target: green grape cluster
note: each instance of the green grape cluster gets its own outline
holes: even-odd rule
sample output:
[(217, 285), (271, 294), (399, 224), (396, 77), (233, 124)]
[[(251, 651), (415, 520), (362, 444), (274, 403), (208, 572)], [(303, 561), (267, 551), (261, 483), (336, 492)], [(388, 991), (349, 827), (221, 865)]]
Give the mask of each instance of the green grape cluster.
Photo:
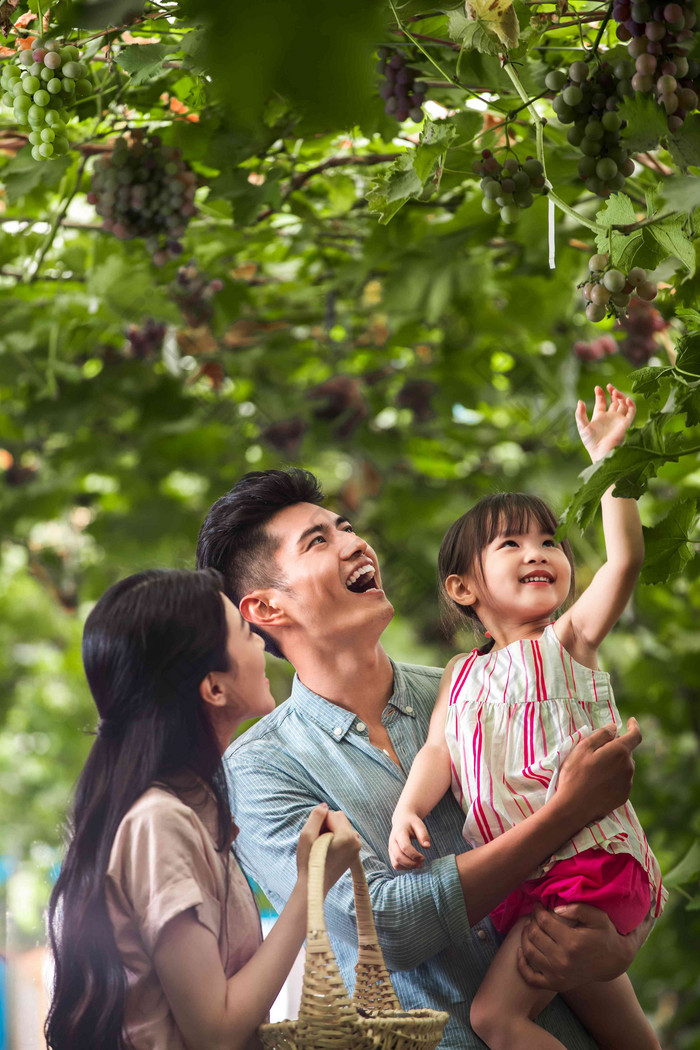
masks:
[(586, 317), (593, 322), (602, 321), (607, 315), (618, 317), (626, 314), (633, 293), (639, 299), (649, 302), (657, 296), (657, 286), (647, 278), (646, 271), (640, 267), (633, 267), (626, 276), (621, 270), (611, 267), (608, 254), (594, 254), (589, 261), (590, 279), (581, 285), (586, 306)]
[(482, 150), (481, 157), (474, 162), (472, 171), (481, 176), (481, 188), (484, 195), (482, 207), (487, 214), (492, 215), (499, 213), (504, 223), (511, 224), (516, 222), (521, 210), (531, 207), (535, 195), (545, 193), (545, 179), (541, 163), (530, 156), (522, 163), (516, 156), (508, 156), (502, 164), (494, 157), (490, 150)]
[(87, 196), (88, 202), (94, 204), (103, 221), (103, 228), (122, 240), (142, 237), (156, 265), (162, 265), (182, 252), (180, 240), (191, 217), (197, 213), (194, 199), (196, 188), (196, 176), (182, 158), (179, 148), (163, 145), (158, 136), (145, 137), (141, 131), (134, 131), (129, 142), (123, 137), (116, 140), (112, 152), (99, 158), (92, 172), (91, 189)]
[(61, 46), (55, 39), (41, 42), (37, 41), (32, 49), (22, 50), (4, 64), (0, 80), (3, 105), (13, 110), (15, 120), (20, 127), (28, 127), (32, 156), (37, 162), (64, 155), (69, 149), (66, 125), (69, 116), (66, 106), (93, 93), (87, 65), (80, 61), (79, 49), (72, 45)]
[(552, 104), (560, 122), (571, 126), (566, 134), (569, 143), (580, 149), (583, 155), (578, 165), (578, 173), (590, 191), (602, 198), (622, 189), (626, 178), (634, 172), (634, 163), (625, 149), (620, 137), (625, 124), (617, 111), (620, 100), (635, 93), (630, 83), (634, 70), (629, 60), (623, 60), (612, 67), (603, 61), (597, 69), (591, 69), (586, 62), (579, 60), (572, 63), (566, 73), (561, 70), (552, 70), (545, 78), (546, 87), (557, 92)]

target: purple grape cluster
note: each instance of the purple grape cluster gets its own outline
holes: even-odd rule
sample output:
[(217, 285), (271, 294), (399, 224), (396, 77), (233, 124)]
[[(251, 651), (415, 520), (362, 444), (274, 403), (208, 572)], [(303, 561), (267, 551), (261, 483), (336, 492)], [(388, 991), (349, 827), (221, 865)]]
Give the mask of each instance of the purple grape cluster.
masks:
[(115, 142), (112, 153), (102, 156), (93, 168), (91, 190), (87, 197), (103, 220), (103, 227), (120, 239), (143, 238), (155, 264), (162, 265), (182, 252), (180, 242), (190, 218), (197, 213), (194, 201), (196, 187), (196, 176), (182, 159), (180, 149), (163, 145), (158, 136), (146, 137), (140, 131), (132, 132), (130, 141), (122, 137)]
[(3, 105), (12, 109), (18, 125), (29, 127), (29, 140), (33, 159), (37, 161), (52, 159), (67, 154), (69, 147), (66, 125), (69, 118), (67, 106), (92, 94), (94, 90), (86, 63), (79, 61), (81, 52), (73, 45), (61, 46), (56, 40), (36, 41), (33, 48), (19, 51), (10, 61), (4, 64), (0, 78), (1, 98)]
[(649, 281), (645, 270), (640, 267), (633, 267), (626, 276), (621, 270), (611, 267), (608, 254), (594, 254), (589, 261), (590, 279), (581, 285), (586, 306), (586, 316), (589, 321), (596, 323), (603, 320), (607, 315), (621, 317), (627, 312), (633, 291), (639, 299), (649, 302), (657, 296), (657, 287), (653, 282)]
[(628, 334), (619, 345), (620, 352), (636, 367), (643, 367), (659, 349), (654, 335), (668, 328), (670, 323), (647, 301), (633, 296), (630, 303), (627, 315), (619, 319), (617, 326)]
[(427, 91), (426, 85), (415, 80), (421, 75), (420, 71), (407, 66), (403, 53), (382, 47), (379, 51), (378, 72), (386, 78), (379, 92), (385, 101), (385, 112), (402, 122), (410, 118), (415, 122), (423, 121), (422, 107)]
[(618, 350), (618, 345), (614, 337), (606, 334), (588, 342), (581, 340), (575, 342), (573, 346), (574, 355), (582, 361), (589, 362), (601, 360), (610, 355), (615, 354)]
[(567, 133), (568, 143), (580, 149), (583, 155), (578, 164), (579, 177), (586, 182), (586, 188), (601, 198), (624, 187), (626, 177), (634, 172), (634, 163), (624, 148), (620, 137), (625, 124), (617, 111), (619, 103), (626, 96), (634, 93), (630, 81), (634, 70), (628, 60), (617, 63), (614, 69), (605, 61), (597, 68), (591, 68), (585, 61), (577, 60), (570, 65), (568, 72), (553, 70), (545, 76), (545, 84), (549, 89), (558, 92), (552, 104), (560, 123), (571, 125)]
[(700, 84), (700, 63), (687, 56), (694, 46), (697, 17), (691, 0), (672, 0), (668, 2), (655, 3), (651, 0), (614, 0), (613, 16), (618, 23), (617, 38), (628, 43), (628, 51), (635, 64), (635, 71), (631, 81), (633, 90), (648, 94), (653, 92), (657, 101), (666, 111), (669, 131), (674, 132), (681, 127), (687, 114), (697, 109)]
[(198, 269), (194, 260), (190, 260), (186, 265), (179, 267), (175, 280), (172, 285), (172, 296), (178, 305), (185, 321), (189, 327), (198, 327), (209, 322), (213, 315), (212, 298), (223, 289), (223, 282), (218, 278), (210, 279)]
[(130, 325), (127, 331), (127, 352), (129, 356), (140, 360), (144, 360), (154, 356), (161, 350), (166, 331), (166, 325), (149, 318), (140, 326), (134, 324)]
[(507, 156), (502, 165), (486, 148), (472, 166), (474, 173), (481, 176), (481, 188), (484, 195), (481, 208), (489, 215), (500, 213), (501, 219), (508, 224), (514, 223), (522, 210), (531, 207), (535, 194), (545, 193), (545, 181), (542, 164), (530, 155), (522, 164), (516, 156)]

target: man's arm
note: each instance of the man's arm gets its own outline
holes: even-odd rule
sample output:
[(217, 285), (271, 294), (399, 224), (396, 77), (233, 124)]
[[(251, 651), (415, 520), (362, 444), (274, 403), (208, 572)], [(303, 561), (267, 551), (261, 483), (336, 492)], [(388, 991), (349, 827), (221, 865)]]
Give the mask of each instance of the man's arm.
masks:
[(457, 866), (470, 923), (478, 922), (523, 881), (543, 862), (586, 825), (625, 803), (629, 797), (634, 769), (632, 753), (642, 740), (636, 720), (630, 719), (627, 733), (614, 739), (615, 725), (601, 728), (577, 745), (562, 765), (558, 790), (550, 802), (535, 813), (491, 842), (457, 857)]
[[(335, 801), (322, 798), (300, 768), (298, 776), (268, 764), (257, 748), (243, 760), (244, 748), (235, 754), (228, 768), (228, 775), (233, 784), (232, 805), (239, 834), (233, 846), (243, 869), (259, 883), (276, 910), (280, 911), (291, 892), (296, 879), (295, 847), (300, 828), (310, 809), (322, 801)], [(361, 858), (367, 879), (375, 924), (387, 966), (392, 970), (411, 970), (448, 947), (459, 947), (470, 931), (453, 855), (440, 858), (411, 875), (397, 876), (363, 838)], [(347, 874), (339, 879), (326, 898), (325, 914), (329, 934), (357, 946), (357, 932), (351, 876)], [(362, 836), (360, 824), (346, 805), (345, 812)]]

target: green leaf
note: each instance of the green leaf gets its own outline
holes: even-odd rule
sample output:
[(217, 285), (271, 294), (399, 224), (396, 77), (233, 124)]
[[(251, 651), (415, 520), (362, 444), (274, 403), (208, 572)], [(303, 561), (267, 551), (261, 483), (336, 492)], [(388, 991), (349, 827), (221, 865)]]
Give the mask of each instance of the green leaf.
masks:
[(406, 202), (409, 198), (416, 197), (422, 192), (423, 186), (414, 169), (412, 156), (407, 152), (393, 162), (391, 166), (374, 181), (367, 195), (370, 211), (379, 213), (380, 224), (387, 224)]
[(700, 331), (694, 331), (686, 334), (680, 339), (677, 345), (677, 358), (675, 367), (681, 372), (696, 377), (700, 377)]
[[(633, 499), (645, 490), (650, 478), (655, 475), (660, 461), (651, 449), (643, 445), (644, 431), (630, 431), (626, 444), (615, 449), (602, 460), (590, 466), (580, 476), (583, 480), (583, 484), (576, 493), (560, 518), (560, 526), (569, 526), (573, 519), (583, 530), (591, 521), (603, 495), (611, 485), (619, 486), (624, 478), (626, 482), (624, 495)], [(616, 488), (615, 494), (622, 495)]]
[(31, 155), (31, 147), (26, 147), (17, 154), (5, 167), (3, 171), (3, 183), (8, 202), (11, 204), (41, 186), (52, 187), (59, 183), (71, 165), (72, 161), (70, 155), (42, 162), (35, 161)]
[(667, 205), (679, 211), (689, 213), (700, 205), (700, 195), (697, 180), (684, 177), (665, 177), (658, 185), (659, 197), (665, 201)]
[(652, 405), (659, 400), (661, 392), (661, 381), (673, 373), (673, 369), (669, 367), (663, 367), (647, 366), (632, 373), (630, 377), (633, 382), (632, 389), (634, 393), (638, 393), (645, 397)]
[(685, 171), (690, 166), (700, 166), (700, 114), (697, 113), (686, 118), (678, 132), (668, 138), (668, 148), (675, 162)]
[(77, 2), (67, 4), (65, 8), (61, 11), (59, 24), (67, 28), (79, 27), (96, 30), (112, 25), (122, 25), (129, 22), (132, 18), (141, 15), (144, 5), (143, 0), (77, 0)]
[(676, 311), (677, 317), (682, 320), (689, 332), (690, 331), (700, 331), (700, 312), (694, 309), (679, 307)]
[(618, 107), (618, 114), (628, 124), (621, 133), (623, 146), (630, 152), (645, 152), (658, 146), (660, 139), (668, 134), (668, 128), (665, 112), (650, 96), (637, 92), (634, 98), (625, 98)]
[(696, 879), (700, 876), (700, 841), (696, 841), (682, 860), (669, 872), (664, 874), (664, 882), (667, 887), (674, 888)]
[(638, 221), (633, 203), (625, 194), (617, 192), (610, 195), (601, 209), (596, 216), (596, 222), (600, 225), (607, 227), (632, 224)]
[(423, 185), (432, 172), (436, 159), (446, 151), (456, 134), (456, 128), (448, 121), (434, 122), (427, 120), (421, 134), (419, 144), (413, 154), (413, 169)]
[(675, 384), (673, 391), (673, 401), (672, 405), (674, 413), (685, 413), (685, 427), (693, 427), (700, 424), (700, 383), (689, 384), (680, 382)]
[(487, 54), (497, 56), (503, 49), (503, 45), (489, 27), (489, 23), (480, 19), (471, 19), (466, 16), (463, 8), (458, 8), (448, 12), (448, 33), (451, 39), (460, 42), (465, 49), (474, 50)]
[(694, 549), (689, 537), (698, 515), (696, 499), (678, 499), (672, 506), (667, 516), (651, 528), (644, 528), (645, 560), (641, 576), (642, 582), (649, 584), (665, 583), (670, 577), (681, 572), (685, 566), (694, 557)]
[(175, 46), (156, 43), (158, 44), (131, 44), (119, 52), (116, 58), (117, 64), (131, 76), (131, 81), (134, 87), (147, 82), (166, 72), (162, 68), (164, 57), (179, 49)]
[(682, 228), (682, 218), (678, 216), (668, 217), (661, 225), (653, 224), (647, 228), (666, 256), (673, 255), (682, 262), (692, 276), (695, 271), (696, 264), (694, 245), (685, 234)]

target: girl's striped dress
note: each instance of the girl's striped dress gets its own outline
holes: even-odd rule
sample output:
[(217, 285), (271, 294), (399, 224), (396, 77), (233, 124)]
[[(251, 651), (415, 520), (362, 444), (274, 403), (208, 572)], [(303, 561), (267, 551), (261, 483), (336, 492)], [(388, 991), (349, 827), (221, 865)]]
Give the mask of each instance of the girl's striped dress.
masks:
[[(582, 666), (563, 648), (551, 623), (537, 640), (519, 640), (499, 650), (481, 654), (477, 649), (456, 663), (453, 673), (445, 732), (452, 763), (452, 790), (466, 815), (463, 836), (474, 847), (490, 841), (543, 806), (554, 793), (561, 764), (577, 742), (612, 720), (619, 728), (621, 723), (612, 692), (609, 674)], [(649, 876), (654, 914), (659, 914), (667, 897), (658, 865), (630, 803), (587, 826), (529, 876), (539, 879), (558, 861), (576, 856), (595, 847), (611, 853), (628, 853), (638, 860)]]

